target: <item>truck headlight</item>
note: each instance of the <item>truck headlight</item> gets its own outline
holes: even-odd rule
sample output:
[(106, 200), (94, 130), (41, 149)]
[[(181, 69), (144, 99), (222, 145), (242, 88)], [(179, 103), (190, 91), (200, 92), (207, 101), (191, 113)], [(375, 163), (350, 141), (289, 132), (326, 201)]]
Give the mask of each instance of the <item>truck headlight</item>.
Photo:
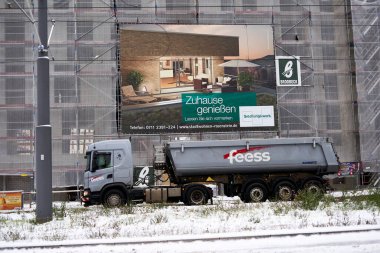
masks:
[(90, 191), (88, 190), (84, 190), (83, 193), (83, 197), (88, 197), (90, 195)]

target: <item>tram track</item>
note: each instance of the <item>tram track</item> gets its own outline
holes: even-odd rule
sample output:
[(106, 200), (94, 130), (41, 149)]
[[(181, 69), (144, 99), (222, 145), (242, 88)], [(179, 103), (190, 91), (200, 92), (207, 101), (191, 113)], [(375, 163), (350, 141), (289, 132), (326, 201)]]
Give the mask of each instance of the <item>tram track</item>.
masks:
[(376, 225), (377, 226), (364, 227), (356, 228), (358, 227), (328, 228), (321, 228), (305, 231), (299, 230), (292, 232), (287, 231), (283, 232), (275, 231), (266, 231), (241, 233), (234, 235), (217, 234), (213, 235), (208, 234), (194, 235), (172, 236), (152, 238), (135, 238), (105, 239), (96, 240), (88, 239), (85, 241), (72, 241), (40, 242), (32, 243), (28, 245), (24, 243), (19, 244), (15, 243), (12, 246), (12, 243), (5, 246), (0, 246), (0, 251), (18, 250), (47, 249), (62, 249), (103, 246), (127, 246), (140, 245), (155, 244), (178, 243), (207, 242), (224, 241), (245, 240), (258, 239), (279, 238), (303, 236), (328, 235), (359, 233), (372, 232), (380, 232), (380, 226)]

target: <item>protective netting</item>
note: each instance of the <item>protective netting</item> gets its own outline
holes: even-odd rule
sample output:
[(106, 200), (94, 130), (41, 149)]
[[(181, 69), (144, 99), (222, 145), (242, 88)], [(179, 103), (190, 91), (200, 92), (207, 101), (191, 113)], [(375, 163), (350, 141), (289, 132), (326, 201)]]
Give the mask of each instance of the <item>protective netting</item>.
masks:
[[(117, 138), (117, 94), (118, 74), (116, 57), (118, 36), (116, 32), (114, 12), (108, 5), (101, 1), (54, 1), (49, 1), (49, 30), (54, 26), (49, 48), (50, 64), (50, 93), (51, 123), (53, 131), (53, 186), (70, 185), (77, 185), (81, 180), (84, 162), (83, 158), (87, 145), (101, 138)], [(38, 40), (37, 33), (37, 22), (33, 24), (38, 18), (38, 6), (36, 1), (10, 1), (9, 5), (3, 2), (0, 16), (2, 32), (0, 36), (3, 45), (1, 55), (5, 56), (1, 63), (2, 75), (1, 83), (2, 119), (0, 174), (8, 174), (12, 175), (23, 174), (33, 175), (34, 165), (34, 135), (36, 104), (36, 61)]]
[[(50, 44), (50, 90), (51, 122), (53, 129), (53, 184), (57, 186), (81, 184), (85, 147), (91, 142), (118, 137), (119, 126), (119, 29), (128, 24), (170, 24), (267, 25), (272, 26), (274, 50), (276, 56), (300, 55), (302, 74), (302, 87), (277, 87), (278, 130), (271, 132), (203, 133), (174, 135), (170, 138), (222, 139), (229, 138), (286, 136), (325, 136), (332, 137), (341, 160), (351, 162), (362, 160), (372, 165), (379, 161), (380, 147), (379, 20), (379, 1), (311, 0), (302, 1), (290, 0), (124, 0), (117, 1), (90, 0), (49, 0), (49, 20), (56, 22)], [(0, 175), (34, 173), (34, 135), (36, 104), (36, 59), (38, 40), (36, 26), (38, 3), (32, 0), (0, 2), (0, 53), (1, 57), (0, 64), (0, 125)], [(152, 162), (152, 145), (168, 139), (170, 135), (137, 135), (132, 138), (136, 166)]]
[(355, 0), (352, 3), (352, 21), (355, 57), (356, 70), (355, 68), (357, 93), (358, 112), (360, 143), (360, 151), (361, 159), (364, 163), (364, 166), (379, 171), (380, 169), (380, 31), (379, 27), (380, 21), (380, 0), (371, 1)]

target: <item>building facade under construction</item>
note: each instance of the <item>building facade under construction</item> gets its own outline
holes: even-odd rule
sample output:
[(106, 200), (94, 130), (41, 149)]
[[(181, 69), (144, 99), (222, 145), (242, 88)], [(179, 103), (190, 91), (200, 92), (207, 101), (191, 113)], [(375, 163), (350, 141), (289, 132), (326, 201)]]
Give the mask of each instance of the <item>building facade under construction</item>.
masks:
[[(106, 139), (131, 138), (134, 151), (134, 162), (136, 166), (152, 165), (153, 146), (168, 140), (185, 138), (197, 140), (317, 136), (331, 137), (342, 162), (360, 163), (361, 168), (370, 171), (380, 170), (380, 40), (379, 17), (380, 1), (352, 0), (178, 0), (48, 0), (49, 29), (52, 29), (49, 48), (50, 68), (50, 118), (52, 127), (53, 151), (53, 187), (81, 185), (85, 161), (84, 156), (87, 144)], [(183, 49), (188, 42), (196, 57), (189, 59), (190, 67), (217, 65), (219, 57), (228, 54), (233, 57), (237, 48), (223, 48), (223, 41), (235, 42), (233, 36), (200, 35), (196, 37), (188, 36), (185, 43), (176, 37), (178, 32), (168, 35), (168, 26), (197, 26), (260, 27), (264, 26), (272, 28), (270, 36), (272, 55), (255, 62), (259, 65), (273, 65), (277, 56), (298, 56), (301, 68), (302, 86), (275, 87), (276, 127), (257, 130), (249, 129), (219, 129), (215, 131), (161, 131), (130, 132), (123, 129), (123, 121), (129, 115), (123, 112), (125, 105), (121, 87), (125, 86), (126, 72), (133, 62), (124, 57), (126, 53), (135, 51), (125, 46), (139, 36), (146, 36), (146, 32), (136, 35), (133, 30), (148, 26), (155, 26), (158, 38), (171, 38), (170, 50), (174, 50), (176, 45), (181, 44)], [(38, 0), (14, 0), (0, 2), (0, 129), (0, 190), (34, 190), (35, 159), (36, 93), (38, 41)], [(191, 39), (217, 44), (218, 48), (209, 59), (191, 47)], [(144, 58), (153, 61), (159, 74), (171, 76), (176, 74), (165, 70), (165, 64), (170, 63), (167, 53), (166, 58)], [(138, 92), (155, 95), (168, 105), (173, 104), (163, 100), (164, 92), (146, 84)], [(150, 56), (160, 54), (155, 48), (157, 44), (142, 45)], [(218, 81), (219, 69), (214, 67), (215, 76), (207, 81), (214, 86)], [(198, 85), (184, 69), (184, 74), (194, 87)], [(266, 78), (275, 84), (274, 70)], [(256, 39), (250, 38), (245, 44), (254, 44)], [(153, 66), (146, 60), (144, 66)]]

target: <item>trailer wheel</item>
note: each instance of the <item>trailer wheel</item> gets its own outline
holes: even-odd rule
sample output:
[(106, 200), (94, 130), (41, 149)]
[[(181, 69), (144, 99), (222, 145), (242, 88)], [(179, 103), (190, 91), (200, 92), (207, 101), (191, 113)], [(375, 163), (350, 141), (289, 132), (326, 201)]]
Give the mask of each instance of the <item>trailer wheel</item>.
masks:
[(103, 205), (110, 208), (124, 206), (126, 203), (126, 199), (124, 195), (120, 190), (113, 189), (106, 192), (103, 199)]
[(244, 201), (247, 202), (265, 202), (268, 197), (268, 192), (266, 188), (263, 184), (259, 183), (253, 183), (247, 187), (244, 194)]
[(324, 187), (323, 187), (321, 182), (317, 180), (310, 180), (305, 183), (303, 188), (308, 192), (314, 194), (321, 194), (325, 192)]
[(275, 195), (277, 200), (284, 201), (289, 201), (293, 200), (295, 193), (296, 187), (291, 182), (287, 181), (282, 181), (284, 182), (280, 182), (275, 186), (274, 191)]
[(208, 199), (208, 195), (206, 191), (200, 186), (194, 186), (190, 188), (189, 188), (186, 193), (186, 204), (191, 205), (203, 205), (207, 203)]

